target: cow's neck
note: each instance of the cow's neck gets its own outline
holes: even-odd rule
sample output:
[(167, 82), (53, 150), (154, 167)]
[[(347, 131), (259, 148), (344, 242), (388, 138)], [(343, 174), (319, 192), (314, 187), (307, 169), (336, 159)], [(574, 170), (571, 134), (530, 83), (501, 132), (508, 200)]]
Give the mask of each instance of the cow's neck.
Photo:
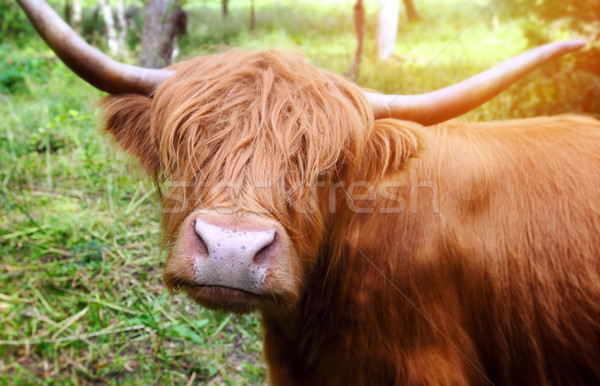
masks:
[[(384, 301), (397, 301), (398, 294), (388, 285), (381, 285), (381, 281), (391, 278), (395, 281), (404, 278), (394, 278), (389, 264), (386, 260), (399, 251), (395, 245), (382, 246), (382, 240), (398, 240), (398, 235), (386, 234), (393, 229), (402, 229), (407, 224), (383, 225), (384, 220), (389, 221), (389, 215), (385, 219), (370, 215), (359, 216), (338, 207), (333, 221), (329, 225), (328, 233), (334, 239), (344, 241), (340, 256), (336, 256), (333, 250), (322, 250), (316, 267), (311, 267), (310, 273), (304, 282), (303, 296), (296, 307), (283, 315), (263, 314), (264, 341), (265, 355), (269, 365), (271, 381), (274, 385), (289, 384), (292, 380), (297, 384), (369, 384), (369, 377), (382, 373), (393, 374), (398, 363), (397, 356), (389, 355), (392, 347), (380, 344), (391, 339), (389, 327), (398, 323), (397, 316), (403, 313), (411, 318), (415, 308), (408, 305), (405, 311), (397, 305), (393, 306), (399, 313), (385, 312), (386, 305)], [(363, 182), (368, 180), (382, 183), (394, 177), (406, 182), (400, 194), (409, 194), (411, 183), (418, 184), (420, 180), (413, 179), (405, 168), (422, 150), (429, 137), (421, 126), (398, 121), (393, 124), (385, 122), (375, 125), (375, 133), (366, 151), (364, 164), (374, 166), (359, 169), (355, 178)], [(368, 352), (360, 352), (355, 347), (369, 347), (374, 345), (381, 345)], [(396, 346), (402, 345), (403, 337), (394, 336)], [(396, 149), (383, 154), (378, 149)], [(371, 239), (360, 241), (368, 233)], [(376, 232), (364, 232), (370, 229), (379, 228)], [(386, 202), (378, 202), (377, 206), (386, 206)], [(329, 246), (335, 249), (335, 243), (329, 242)], [(409, 203), (408, 195), (403, 202)], [(405, 257), (411, 253), (405, 250)], [(375, 142), (382, 141), (386, 146)]]
[[(328, 266), (324, 263), (307, 278), (304, 296), (296, 308), (283, 315), (263, 315), (265, 356), (269, 364), (272, 384), (289, 384), (290, 380), (295, 380), (297, 384), (316, 384), (321, 383), (334, 384), (343, 383), (354, 374), (359, 377), (363, 376), (358, 367), (369, 366), (368, 362), (378, 358), (363, 358), (362, 354), (353, 350), (356, 340), (370, 339), (373, 332), (366, 332), (361, 326), (368, 326), (375, 312), (368, 301), (370, 291), (352, 291), (352, 287), (360, 285), (361, 281), (353, 273), (365, 271), (364, 260), (353, 256), (341, 255), (334, 267)], [(339, 379), (331, 379), (332, 375), (344, 377)], [(333, 368), (339, 369), (335, 371), (328, 371)]]

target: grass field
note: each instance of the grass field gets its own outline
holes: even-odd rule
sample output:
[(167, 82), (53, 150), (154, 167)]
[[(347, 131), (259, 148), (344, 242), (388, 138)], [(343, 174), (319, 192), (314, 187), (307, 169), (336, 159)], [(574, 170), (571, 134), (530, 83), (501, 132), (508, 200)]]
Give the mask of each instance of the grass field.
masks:
[[(160, 249), (160, 207), (152, 186), (128, 157), (116, 151), (109, 139), (97, 130), (101, 118), (94, 104), (102, 94), (72, 75), (34, 35), (16, 40), (9, 36), (0, 43), (0, 76), (12, 76), (0, 93), (0, 384), (77, 384), (86, 383), (159, 384), (265, 384), (267, 371), (261, 357), (260, 315), (239, 316), (205, 311), (180, 295), (172, 297), (163, 288), (160, 276), (165, 253)], [(396, 55), (388, 64), (373, 61), (376, 8), (369, 4), (365, 53), (359, 85), (386, 92), (416, 93), (446, 86), (474, 74), (526, 49), (529, 43), (521, 21), (501, 18), (499, 25), (493, 27), (494, 10), (481, 1), (443, 2), (428, 0), (415, 2), (423, 20), (410, 24), (401, 16)], [(248, 1), (231, 1), (231, 17), (226, 22), (221, 19), (219, 1), (188, 1), (185, 6), (189, 13), (189, 34), (181, 41), (182, 59), (235, 47), (287, 49), (302, 52), (316, 65), (342, 74), (348, 70), (354, 54), (355, 44), (351, 1), (257, 1), (257, 31), (249, 32)], [(468, 115), (466, 119), (481, 120), (578, 110), (581, 93), (577, 87), (597, 87), (599, 79), (586, 75), (575, 78), (551, 67), (557, 78), (530, 77), (505, 94)], [(569, 37), (566, 31), (556, 31), (556, 38)]]

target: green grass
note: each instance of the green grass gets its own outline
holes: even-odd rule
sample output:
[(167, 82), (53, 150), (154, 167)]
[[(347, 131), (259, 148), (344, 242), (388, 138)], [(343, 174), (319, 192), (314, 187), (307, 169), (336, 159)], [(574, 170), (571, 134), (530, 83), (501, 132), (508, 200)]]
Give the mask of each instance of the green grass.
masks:
[[(0, 47), (0, 116), (0, 384), (78, 384), (82, 383), (169, 384), (203, 383), (222, 384), (260, 384), (266, 382), (258, 315), (237, 316), (205, 311), (181, 296), (170, 297), (160, 283), (164, 252), (160, 250), (159, 208), (153, 187), (128, 157), (116, 151), (108, 139), (96, 129), (101, 119), (94, 104), (102, 95), (77, 78), (34, 36), (17, 44), (9, 38)], [(368, 9), (366, 47), (358, 84), (381, 91), (415, 93), (446, 86), (483, 70), (527, 48), (528, 43), (517, 20), (504, 20), (493, 30), (490, 11), (476, 18), (484, 4), (427, 1), (417, 2), (423, 21), (411, 24), (401, 17), (396, 55), (389, 63), (377, 63), (373, 58), (376, 9)], [(303, 52), (314, 64), (339, 73), (347, 72), (354, 54), (355, 44), (350, 1), (306, 1), (299, 4), (283, 1), (257, 1), (257, 31), (250, 33), (247, 2), (231, 2), (231, 18), (222, 21), (218, 1), (188, 1), (189, 33), (181, 42), (182, 59), (235, 47), (258, 49), (275, 47)], [(598, 78), (583, 74), (573, 76), (552, 66), (541, 76), (528, 78), (492, 102), (471, 113), (465, 118), (479, 120), (583, 110), (579, 102), (593, 98), (583, 91), (598, 92)]]

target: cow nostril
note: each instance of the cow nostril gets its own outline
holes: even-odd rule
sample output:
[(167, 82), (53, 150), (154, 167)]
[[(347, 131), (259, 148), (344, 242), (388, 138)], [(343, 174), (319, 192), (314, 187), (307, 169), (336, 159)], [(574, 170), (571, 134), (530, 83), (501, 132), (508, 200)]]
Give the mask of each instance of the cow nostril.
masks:
[(273, 232), (273, 236), (271, 240), (270, 240), (254, 255), (253, 262), (256, 264), (263, 264), (272, 253), (278, 241), (278, 237), (277, 232)]
[(270, 247), (270, 245), (264, 247), (256, 253), (252, 261), (256, 264), (263, 264), (266, 259), (269, 253)]
[[(200, 255), (207, 256), (209, 255), (209, 252), (208, 247), (205, 241), (199, 233), (194, 229), (194, 233), (196, 237), (195, 240), (195, 246), (197, 251)], [(194, 228), (195, 228), (195, 224), (194, 223)]]

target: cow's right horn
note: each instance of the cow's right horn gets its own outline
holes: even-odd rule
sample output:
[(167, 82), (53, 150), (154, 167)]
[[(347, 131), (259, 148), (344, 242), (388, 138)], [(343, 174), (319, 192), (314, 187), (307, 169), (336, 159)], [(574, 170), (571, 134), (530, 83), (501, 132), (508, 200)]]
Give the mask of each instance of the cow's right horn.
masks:
[(44, 0), (17, 0), (40, 35), (63, 62), (80, 77), (93, 86), (101, 90), (112, 94), (127, 93), (151, 94), (159, 84), (163, 82), (173, 71), (158, 69), (150, 69), (124, 64), (113, 60), (88, 44), (63, 21)]
[(370, 101), (376, 118), (392, 118), (413, 121), (426, 125), (432, 125), (464, 114), (483, 104), (544, 63), (559, 56), (581, 49), (587, 43), (579, 41), (568, 41), (548, 44), (535, 48), (508, 60), (482, 73), (454, 85), (435, 91), (417, 95), (386, 95), (367, 92), (367, 97)]

